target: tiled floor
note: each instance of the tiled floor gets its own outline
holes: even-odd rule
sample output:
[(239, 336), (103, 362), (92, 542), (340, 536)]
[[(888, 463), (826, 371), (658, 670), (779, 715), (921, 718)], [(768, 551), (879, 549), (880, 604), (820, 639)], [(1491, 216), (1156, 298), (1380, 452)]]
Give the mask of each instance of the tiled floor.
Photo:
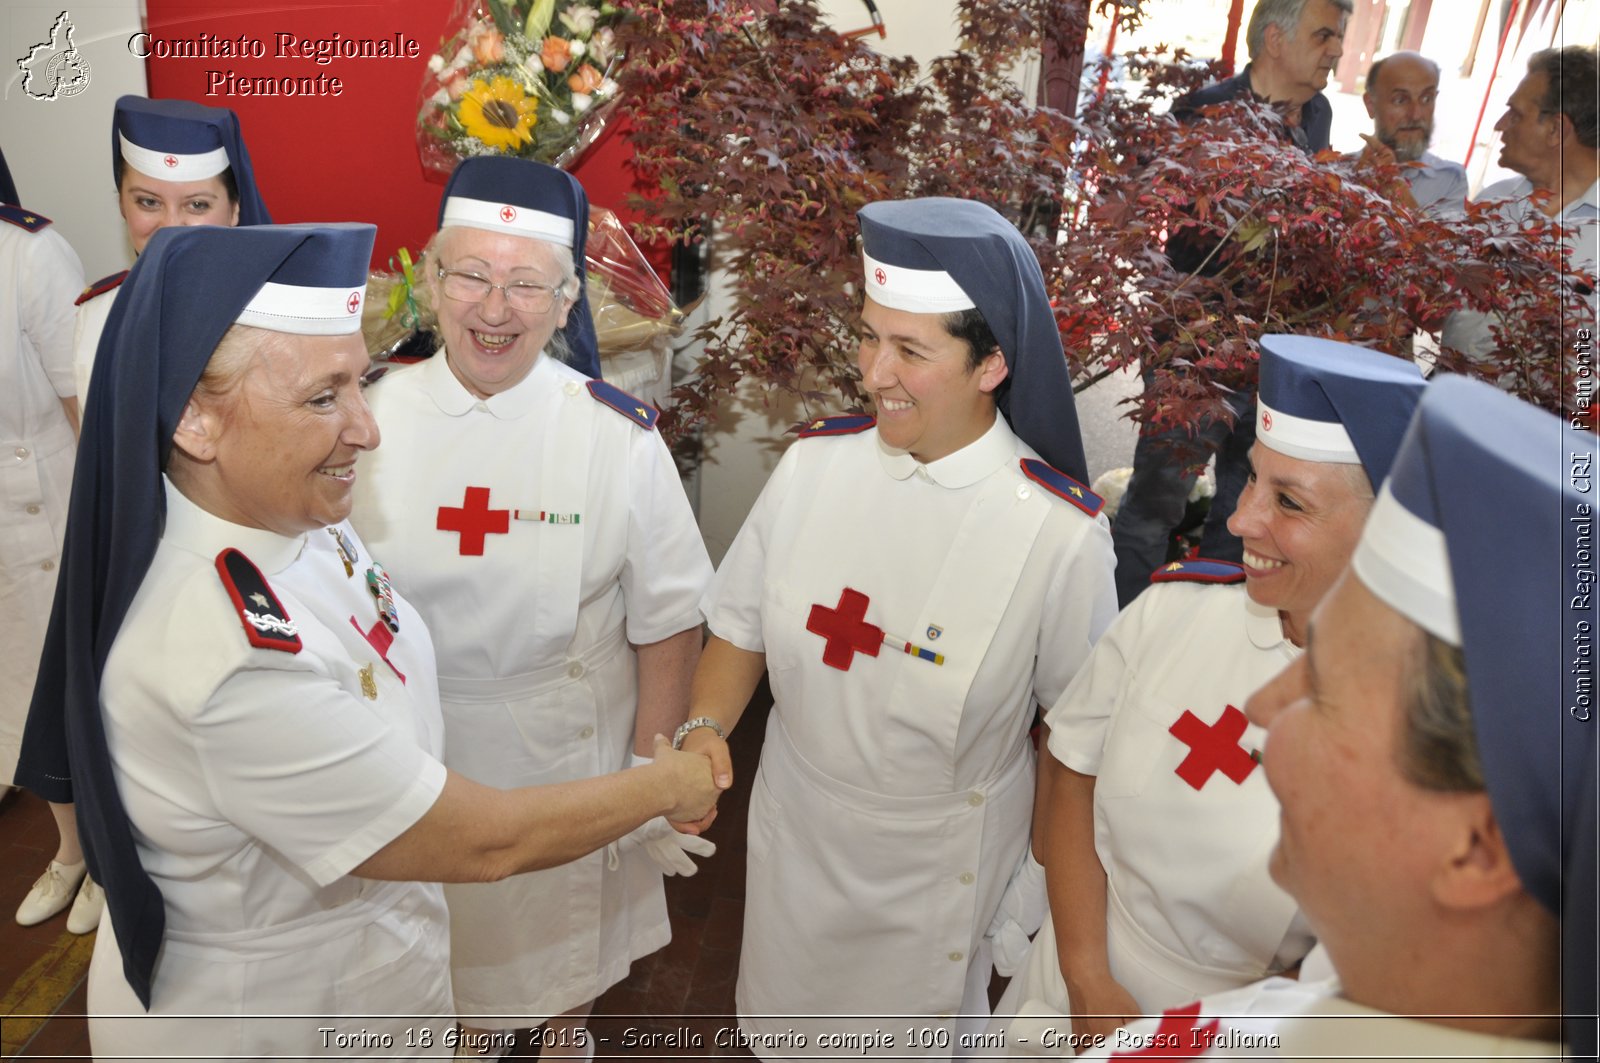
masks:
[[(768, 700), (763, 688), (732, 738), (736, 786), (720, 801), (718, 818), (709, 834), (719, 848), (694, 877), (667, 879), (666, 892), (674, 939), (667, 947), (635, 964), (631, 976), (600, 998), (590, 1025), (596, 1037), (597, 1057), (625, 1055), (629, 1058), (701, 1058), (711, 1055), (749, 1056), (743, 1049), (715, 1047), (716, 1031), (732, 1027), (733, 995), (742, 925), (745, 860), (744, 837), (749, 786), (757, 764)], [(66, 933), (64, 914), (31, 929), (17, 926), (10, 915), (55, 851), (55, 832), (46, 804), (32, 795), (19, 792), (0, 804), (0, 985), (0, 1057), (7, 1059), (87, 1060), (89, 1056), (84, 978), (94, 935), (81, 938)], [(526, 1034), (516, 1056), (530, 1059), (538, 1055)]]

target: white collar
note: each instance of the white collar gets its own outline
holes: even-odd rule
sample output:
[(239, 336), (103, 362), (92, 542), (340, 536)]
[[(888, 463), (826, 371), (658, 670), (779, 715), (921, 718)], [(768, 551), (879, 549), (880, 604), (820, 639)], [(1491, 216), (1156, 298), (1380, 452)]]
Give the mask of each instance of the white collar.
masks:
[(1277, 610), (1260, 604), (1250, 597), (1247, 588), (1241, 587), (1245, 597), (1246, 627), (1248, 635), (1253, 645), (1262, 650), (1270, 650), (1282, 647), (1294, 652), (1297, 648), (1288, 639), (1282, 620)]
[(1017, 458), (1016, 439), (1003, 416), (996, 412), (993, 424), (982, 436), (951, 454), (927, 464), (919, 463), (909, 452), (889, 448), (875, 431), (879, 457), (885, 472), (896, 480), (904, 480), (921, 471), (923, 478), (949, 489), (965, 488), (979, 482), (1000, 467)]
[(306, 533), (289, 538), (268, 530), (237, 525), (209, 512), (183, 494), (164, 474), (166, 520), (162, 535), (163, 541), (210, 559), (223, 550), (231, 547), (238, 550), (266, 575), (272, 575), (282, 571), (295, 561), (306, 544)]
[(447, 416), (456, 417), (464, 416), (474, 411), (487, 412), (500, 420), (516, 420), (530, 413), (543, 389), (539, 382), (558, 374), (557, 361), (541, 351), (527, 377), (510, 388), (484, 399), (479, 398), (466, 389), (449, 367), (447, 350), (441, 345), (431, 358), (426, 361), (419, 372), (421, 384), (438, 409)]

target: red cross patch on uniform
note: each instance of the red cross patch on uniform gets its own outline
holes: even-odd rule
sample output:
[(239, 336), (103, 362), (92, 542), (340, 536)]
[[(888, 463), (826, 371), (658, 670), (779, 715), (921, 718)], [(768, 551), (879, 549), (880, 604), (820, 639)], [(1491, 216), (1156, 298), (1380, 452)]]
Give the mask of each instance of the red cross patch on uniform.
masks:
[(302, 647), (297, 628), (257, 567), (242, 552), (229, 547), (216, 556), (215, 565), (224, 586), (236, 609), (250, 644), (257, 647), (298, 654)]
[(588, 390), (596, 400), (622, 414), (644, 429), (653, 430), (660, 413), (650, 404), (627, 393), (603, 380), (596, 379), (588, 382)]
[(1228, 704), (1215, 723), (1209, 726), (1187, 708), (1168, 732), (1189, 747), (1188, 753), (1174, 772), (1195, 790), (1202, 790), (1215, 772), (1220, 771), (1236, 784), (1243, 784), (1260, 762), (1238, 743), (1249, 723), (1243, 711)]
[(1113, 1051), (1110, 1058), (1117, 1059), (1137, 1058), (1170, 1060), (1195, 1058), (1206, 1054), (1211, 1040), (1215, 1038), (1219, 1021), (1216, 1017), (1201, 1023), (1201, 1002), (1196, 1002), (1166, 1011), (1159, 1021), (1157, 1030), (1148, 1036), (1148, 1042), (1141, 1047)]
[(99, 280), (88, 286), (75, 301), (75, 305), (81, 305), (102, 294), (114, 290), (121, 285), (128, 275), (129, 270), (122, 270)]

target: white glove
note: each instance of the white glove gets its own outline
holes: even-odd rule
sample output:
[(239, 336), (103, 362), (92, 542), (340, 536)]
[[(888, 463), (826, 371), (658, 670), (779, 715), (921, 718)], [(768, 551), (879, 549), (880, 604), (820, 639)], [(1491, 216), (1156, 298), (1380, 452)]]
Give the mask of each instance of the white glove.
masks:
[(674, 829), (664, 817), (656, 817), (623, 837), (617, 843), (619, 853), (642, 849), (666, 876), (681, 875), (687, 877), (696, 874), (698, 867), (688, 854), (693, 853), (702, 857), (710, 857), (717, 851), (714, 843), (700, 836), (685, 834)]
[[(699, 868), (687, 853), (709, 858), (717, 851), (714, 843), (697, 835), (684, 834), (674, 829), (665, 817), (655, 817), (618, 840), (614, 845), (613, 854), (642, 849), (665, 876), (682, 875), (686, 877), (693, 876)], [(653, 758), (632, 754), (629, 767), (639, 767), (653, 763)], [(614, 870), (616, 863), (614, 856), (609, 866)]]
[(1044, 869), (1034, 858), (1030, 846), (1012, 875), (985, 936), (991, 940), (994, 967), (1001, 976), (1012, 976), (1023, 965), (1028, 953), (1031, 935), (1038, 931), (1048, 911)]

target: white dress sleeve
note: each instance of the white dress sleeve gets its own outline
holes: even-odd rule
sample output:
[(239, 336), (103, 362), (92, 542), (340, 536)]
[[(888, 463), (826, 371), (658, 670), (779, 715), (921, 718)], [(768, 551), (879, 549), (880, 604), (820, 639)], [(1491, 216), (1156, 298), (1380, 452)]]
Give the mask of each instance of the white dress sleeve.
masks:
[(646, 646), (700, 625), (699, 602), (713, 574), (704, 542), (670, 453), (659, 434), (630, 428), (630, 476), (626, 554), (619, 577), (626, 605), (626, 625), (629, 642)]

